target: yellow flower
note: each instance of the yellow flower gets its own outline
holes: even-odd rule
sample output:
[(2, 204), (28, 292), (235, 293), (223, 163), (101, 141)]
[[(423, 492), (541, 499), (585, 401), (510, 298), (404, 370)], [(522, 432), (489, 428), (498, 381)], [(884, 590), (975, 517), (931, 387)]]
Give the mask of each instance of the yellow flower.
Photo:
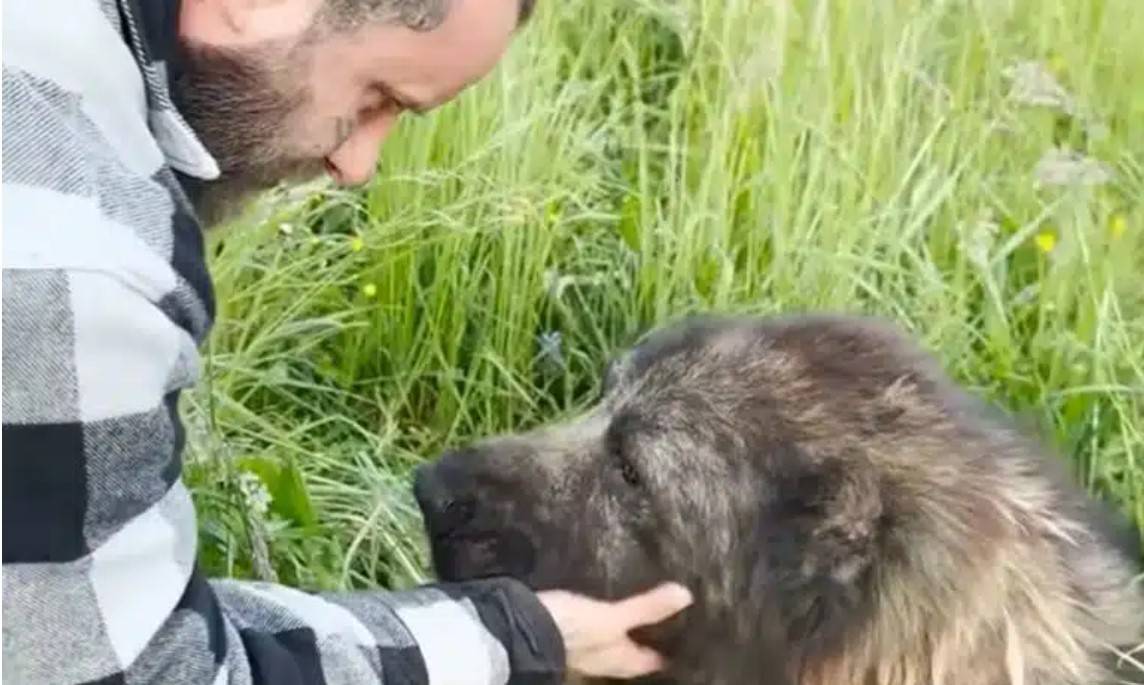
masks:
[(364, 247), (364, 240), (359, 236), (355, 236), (350, 243), (350, 247), (353, 252), (360, 252)]
[(372, 283), (367, 283), (362, 288), (362, 292), (366, 298), (370, 298), (374, 297), (377, 293), (377, 286)]
[(1122, 214), (1114, 214), (1111, 218), (1109, 224), (1109, 229), (1113, 238), (1119, 238), (1126, 232), (1127, 224), (1126, 217)]
[(1051, 252), (1055, 247), (1057, 240), (1056, 236), (1052, 232), (1046, 231), (1039, 234), (1035, 237), (1035, 242), (1037, 246), (1042, 252), (1047, 253)]
[(1054, 55), (1050, 57), (1049, 64), (1050, 68), (1054, 73), (1059, 75), (1065, 70), (1066, 62), (1062, 56), (1058, 55)]

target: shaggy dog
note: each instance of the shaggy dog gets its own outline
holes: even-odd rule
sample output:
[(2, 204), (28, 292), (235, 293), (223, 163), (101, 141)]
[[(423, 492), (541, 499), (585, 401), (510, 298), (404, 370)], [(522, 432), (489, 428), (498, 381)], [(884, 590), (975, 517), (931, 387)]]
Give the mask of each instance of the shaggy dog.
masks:
[[(620, 598), (665, 580), (681, 581), (695, 593), (695, 603), (682, 613), (635, 636), (668, 656), (671, 665), (654, 682), (705, 685), (780, 683), (804, 685), (1088, 685), (1117, 682), (1115, 649), (1131, 650), (1144, 641), (1144, 598), (1132, 582), (1137, 554), (1115, 536), (1105, 511), (1070, 482), (1058, 459), (958, 388), (923, 350), (891, 325), (876, 319), (822, 315), (780, 318), (707, 317), (682, 322), (656, 332), (610, 366), (599, 403), (576, 420), (514, 436), (497, 436), (420, 467), (415, 482), (438, 576), (447, 580), (509, 573), (537, 589), (561, 588), (606, 598)], [(1138, 680), (1142, 672), (1120, 665), (1122, 681)]]

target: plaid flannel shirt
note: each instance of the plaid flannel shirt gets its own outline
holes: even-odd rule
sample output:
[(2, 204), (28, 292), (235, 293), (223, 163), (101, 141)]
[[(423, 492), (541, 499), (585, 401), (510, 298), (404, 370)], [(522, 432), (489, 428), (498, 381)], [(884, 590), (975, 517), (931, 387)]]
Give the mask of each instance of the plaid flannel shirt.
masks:
[(3, 678), (5, 683), (321, 683), (484, 684), (561, 682), (564, 652), (554, 623), (530, 591), (509, 579), (425, 586), (412, 591), (310, 594), (274, 584), (205, 578), (196, 565), (196, 520), (192, 500), (180, 479), (183, 433), (176, 406), (179, 393), (197, 381), (199, 346), (209, 332), (215, 307), (200, 228), (187, 195), (191, 181), (216, 177), (218, 167), (174, 108), (167, 88), (178, 0), (11, 0), (3, 4)]

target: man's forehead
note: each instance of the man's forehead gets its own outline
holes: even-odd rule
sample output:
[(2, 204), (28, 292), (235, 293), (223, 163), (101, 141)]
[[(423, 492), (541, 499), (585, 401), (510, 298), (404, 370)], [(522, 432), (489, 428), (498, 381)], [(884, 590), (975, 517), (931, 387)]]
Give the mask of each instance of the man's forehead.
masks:
[(378, 25), (365, 30), (354, 38), (360, 43), (357, 49), (368, 54), (368, 61), (372, 66), (368, 77), (416, 110), (428, 110), (443, 105), (480, 80), (495, 67), (509, 46), (516, 24), (516, 16), (519, 0), (452, 0), (442, 22), (432, 29), (423, 31), (415, 30), (396, 24)]

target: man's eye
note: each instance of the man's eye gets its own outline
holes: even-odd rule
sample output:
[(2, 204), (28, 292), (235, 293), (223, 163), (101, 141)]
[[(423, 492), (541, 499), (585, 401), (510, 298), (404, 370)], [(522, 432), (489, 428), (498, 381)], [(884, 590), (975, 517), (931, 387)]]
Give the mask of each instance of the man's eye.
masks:
[(364, 113), (370, 113), (382, 111), (393, 106), (393, 98), (382, 88), (378, 86), (372, 86), (367, 90), (362, 102), (360, 110)]
[(361, 108), (358, 113), (358, 118), (362, 120), (367, 120), (395, 108), (391, 101), (381, 98), (372, 101), (366, 106)]

